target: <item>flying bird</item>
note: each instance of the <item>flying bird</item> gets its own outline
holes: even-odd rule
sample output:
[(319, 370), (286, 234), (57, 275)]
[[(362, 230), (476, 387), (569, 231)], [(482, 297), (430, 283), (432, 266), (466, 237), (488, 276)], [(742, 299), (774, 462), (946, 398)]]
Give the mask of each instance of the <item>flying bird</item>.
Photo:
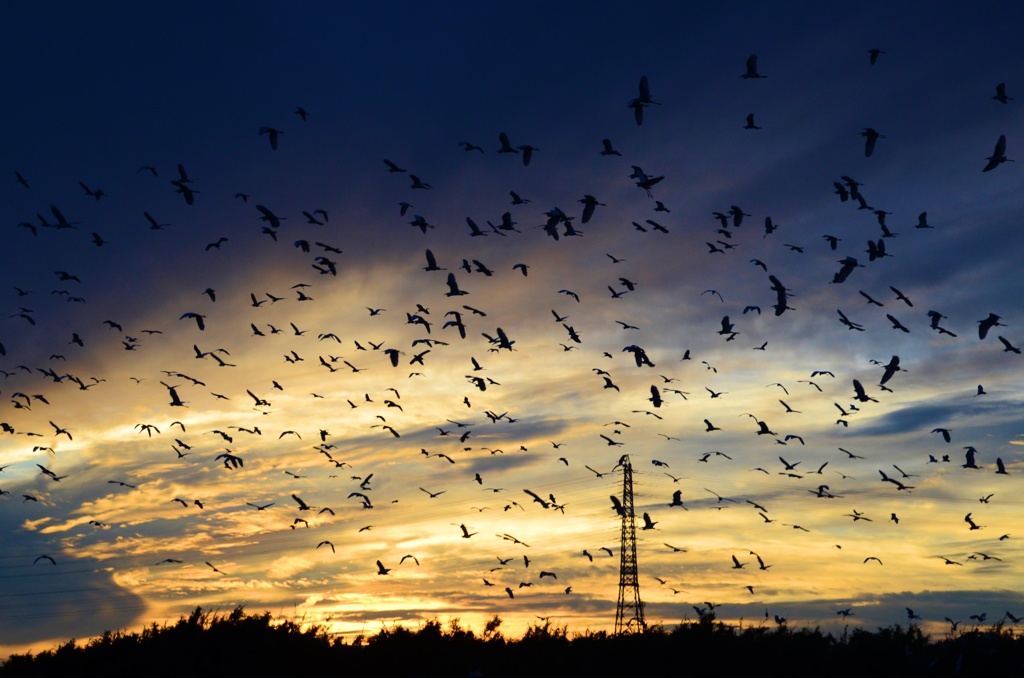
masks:
[(600, 153), (600, 155), (605, 156), (621, 156), (621, 153), (613, 148), (612, 143), (610, 139), (604, 138), (606, 139), (602, 139), (602, 143), (603, 149)]
[(977, 321), (979, 325), (979, 339), (984, 340), (991, 328), (999, 326), (1006, 326), (999, 322), (1000, 316), (990, 313), (987, 317), (981, 320)]
[(758, 73), (757, 66), (758, 59), (756, 54), (751, 54), (746, 61), (745, 68), (745, 72), (740, 77), (744, 79), (759, 79), (767, 77)]
[(633, 109), (634, 113), (634, 118), (638, 126), (642, 125), (644, 118), (644, 107), (654, 104), (659, 105), (661, 104), (652, 100), (650, 92), (649, 82), (646, 76), (641, 76), (639, 83), (639, 92), (638, 96), (628, 102), (627, 107)]
[(875, 149), (878, 138), (886, 138), (870, 126), (863, 129), (860, 135), (865, 137), (866, 140), (864, 149), (865, 157), (871, 157)]
[(263, 125), (258, 131), (259, 135), (267, 135), (271, 149), (276, 151), (278, 147), (279, 134), (280, 135), (285, 133), (281, 130)]
[(986, 158), (988, 162), (982, 170), (982, 172), (987, 172), (993, 170), (1001, 164), (1013, 160), (1006, 157), (1005, 153), (1006, 147), (1006, 136), (1001, 134), (996, 143), (992, 155)]
[(196, 323), (199, 330), (201, 331), (205, 330), (205, 325), (204, 320), (206, 316), (193, 312), (187, 312), (182, 314), (179, 319), (183, 319), (188, 318), (194, 319)]

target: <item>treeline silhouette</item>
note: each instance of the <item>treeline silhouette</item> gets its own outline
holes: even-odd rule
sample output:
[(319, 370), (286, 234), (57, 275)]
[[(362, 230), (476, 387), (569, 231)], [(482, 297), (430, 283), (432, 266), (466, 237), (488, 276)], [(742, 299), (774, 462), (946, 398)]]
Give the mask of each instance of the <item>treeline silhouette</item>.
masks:
[(654, 625), (644, 633), (618, 636), (601, 631), (571, 633), (547, 620), (530, 626), (521, 639), (508, 639), (500, 632), (501, 619), (495, 615), (478, 635), (455, 619), (446, 624), (433, 620), (413, 631), (397, 624), (372, 635), (346, 640), (330, 636), (323, 626), (304, 627), (291, 621), (275, 622), (269, 612), (248, 614), (240, 607), (227, 614), (213, 614), (198, 608), (172, 625), (152, 625), (139, 632), (110, 631), (81, 645), (72, 639), (48, 651), (11, 656), (0, 668), (0, 678), (23, 676), (96, 675), (114, 676), (255, 675), (294, 675), (310, 671), (338, 675), (471, 677), (520, 676), (525, 672), (551, 676), (677, 673), (715, 671), (719, 675), (737, 675), (741, 671), (784, 671), (787, 676), (925, 675), (930, 676), (979, 675), (1002, 671), (1002, 675), (1024, 675), (1024, 639), (1000, 622), (986, 629), (974, 628), (933, 641), (914, 624), (869, 630), (848, 627), (839, 636), (808, 628), (727, 625), (716, 620), (713, 611), (670, 629)]

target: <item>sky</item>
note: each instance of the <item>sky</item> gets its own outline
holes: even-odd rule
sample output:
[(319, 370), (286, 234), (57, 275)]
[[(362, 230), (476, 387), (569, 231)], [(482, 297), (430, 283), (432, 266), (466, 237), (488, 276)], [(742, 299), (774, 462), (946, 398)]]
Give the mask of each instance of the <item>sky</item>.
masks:
[[(728, 624), (875, 628), (912, 621), (933, 634), (1021, 615), (1024, 358), (1020, 217), (1024, 210), (1017, 150), (1024, 135), (1024, 55), (1015, 46), (1021, 11), (1006, 4), (929, 3), (926, 22), (917, 9), (867, 1), (854, 12), (795, 2), (785, 13), (757, 2), (711, 7), (575, 3), (291, 4), (272, 2), (119, 6), (55, 2), (3, 8), (4, 167), (0, 169), (6, 259), (0, 273), (0, 467), (1, 655), (176, 619), (194, 608), (264, 610), (347, 637), (452, 618), (479, 631), (496, 614), (512, 636), (543, 617), (572, 631), (613, 630), (618, 592), (621, 519), (609, 497), (623, 497), (622, 455), (632, 466), (639, 587), (647, 623), (673, 626), (712, 604)], [(1008, 161), (982, 172), (1002, 136)]]

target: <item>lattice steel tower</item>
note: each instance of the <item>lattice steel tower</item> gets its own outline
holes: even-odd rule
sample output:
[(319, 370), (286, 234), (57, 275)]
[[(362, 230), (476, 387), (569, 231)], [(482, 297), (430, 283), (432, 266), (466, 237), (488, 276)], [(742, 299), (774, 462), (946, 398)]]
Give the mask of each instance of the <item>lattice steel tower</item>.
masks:
[(628, 455), (623, 455), (618, 464), (623, 468), (623, 486), (620, 511), (621, 520), (620, 557), (620, 575), (615, 626), (615, 634), (642, 632), (647, 628), (644, 618), (644, 605), (640, 597), (636, 548), (635, 522), (632, 481), (632, 469)]

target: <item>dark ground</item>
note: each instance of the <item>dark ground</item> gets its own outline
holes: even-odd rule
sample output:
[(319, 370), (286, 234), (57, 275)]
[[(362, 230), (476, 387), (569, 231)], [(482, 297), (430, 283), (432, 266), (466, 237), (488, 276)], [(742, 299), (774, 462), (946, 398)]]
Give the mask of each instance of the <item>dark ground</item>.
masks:
[(656, 626), (643, 634), (618, 636), (601, 633), (568, 634), (564, 628), (546, 624), (533, 626), (519, 639), (506, 639), (500, 632), (500, 619), (495, 617), (478, 636), (454, 621), (445, 626), (431, 621), (414, 632), (399, 626), (347, 642), (330, 638), (322, 628), (303, 629), (291, 622), (273, 623), (269, 613), (250, 615), (239, 608), (226, 615), (213, 615), (198, 609), (171, 626), (152, 626), (138, 633), (110, 632), (83, 645), (71, 640), (52, 650), (33, 655), (14, 655), (0, 667), (0, 677), (93, 675), (116, 676), (259, 675), (312, 673), (332, 675), (519, 677), (525, 672), (551, 676), (651, 675), (667, 671), (729, 675), (778, 668), (788, 676), (881, 676), (1024, 675), (1024, 639), (1000, 624), (935, 640), (922, 634), (916, 626), (881, 628), (873, 632), (853, 628), (838, 638), (815, 629), (779, 627), (735, 629), (715, 621), (712, 614), (671, 629)]

